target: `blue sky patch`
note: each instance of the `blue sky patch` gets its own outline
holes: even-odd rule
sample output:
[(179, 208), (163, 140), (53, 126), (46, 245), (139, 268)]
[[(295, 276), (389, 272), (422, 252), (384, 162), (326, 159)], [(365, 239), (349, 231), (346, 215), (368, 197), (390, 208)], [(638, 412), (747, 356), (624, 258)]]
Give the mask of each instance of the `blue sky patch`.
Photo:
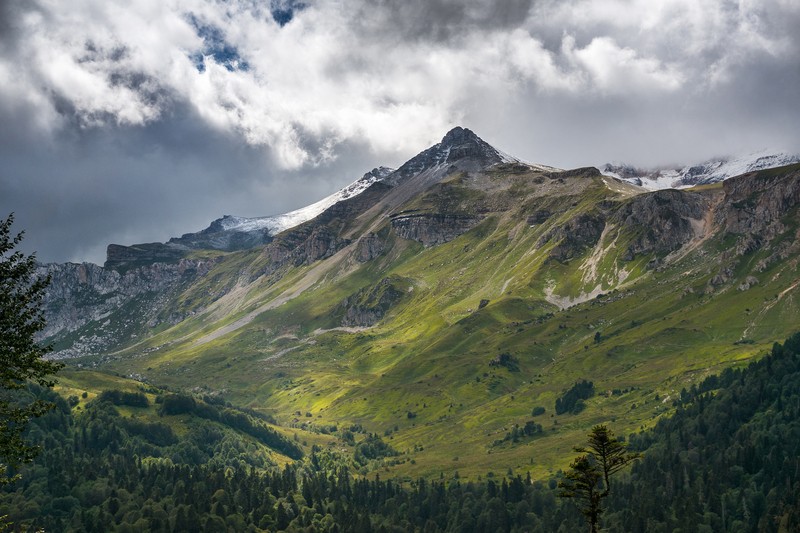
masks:
[(202, 38), (204, 43), (204, 47), (202, 51), (195, 53), (190, 56), (199, 72), (205, 71), (204, 56), (211, 56), (218, 64), (223, 65), (228, 71), (245, 71), (249, 70), (249, 65), (239, 54), (237, 48), (226, 41), (223, 33), (221, 29), (213, 25), (204, 23), (192, 14), (189, 14), (188, 19), (196, 31), (198, 36)]

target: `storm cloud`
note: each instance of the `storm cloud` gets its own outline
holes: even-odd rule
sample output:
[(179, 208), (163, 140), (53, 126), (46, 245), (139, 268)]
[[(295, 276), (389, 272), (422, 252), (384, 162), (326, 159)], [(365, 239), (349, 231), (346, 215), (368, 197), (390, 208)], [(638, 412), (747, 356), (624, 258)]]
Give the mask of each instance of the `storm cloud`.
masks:
[(71, 2), (0, 0), (0, 214), (16, 211), (18, 228), (26, 229), (25, 246), (44, 260), (102, 260), (106, 244), (158, 241), (202, 228), (222, 214), (257, 216), (283, 212), (318, 200), (378, 165), (397, 166), (457, 125), (469, 126), (493, 145), (524, 159), (562, 167), (625, 161), (640, 165), (693, 162), (716, 156), (771, 148), (800, 153), (800, 36), (800, 4), (787, 0), (751, 2), (672, 0), (571, 0), (486, 0), (272, 1), (136, 0), (124, 3), (89, 0)]

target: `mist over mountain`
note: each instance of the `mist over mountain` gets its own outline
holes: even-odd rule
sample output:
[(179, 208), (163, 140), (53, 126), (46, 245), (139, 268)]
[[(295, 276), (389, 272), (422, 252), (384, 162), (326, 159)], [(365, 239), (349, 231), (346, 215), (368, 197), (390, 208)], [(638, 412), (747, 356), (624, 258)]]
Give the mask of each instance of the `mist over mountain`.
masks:
[(653, 190), (668, 188), (685, 188), (697, 185), (715, 183), (736, 176), (750, 172), (788, 165), (800, 162), (800, 156), (774, 151), (764, 150), (762, 151), (736, 157), (729, 157), (709, 160), (701, 163), (672, 168), (643, 169), (623, 164), (607, 164), (602, 167), (602, 171), (606, 175), (618, 178), (627, 182)]

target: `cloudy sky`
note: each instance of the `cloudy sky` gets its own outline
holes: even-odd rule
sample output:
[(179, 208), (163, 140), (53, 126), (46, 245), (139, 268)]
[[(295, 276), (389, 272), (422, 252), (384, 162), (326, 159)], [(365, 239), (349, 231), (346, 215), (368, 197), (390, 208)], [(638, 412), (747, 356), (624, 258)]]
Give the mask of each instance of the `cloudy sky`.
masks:
[(468, 126), (491, 144), (524, 159), (565, 168), (612, 161), (646, 165), (696, 162), (716, 156), (772, 148), (800, 154), (800, 1), (783, 0), (301, 0), (0, 0), (0, 217), (14, 210), (18, 229), (26, 229), (25, 249), (45, 261), (103, 261), (106, 244), (158, 241), (203, 228), (222, 214), (260, 216), (288, 211), (320, 199), (378, 165), (396, 166), (438, 140), (454, 125)]

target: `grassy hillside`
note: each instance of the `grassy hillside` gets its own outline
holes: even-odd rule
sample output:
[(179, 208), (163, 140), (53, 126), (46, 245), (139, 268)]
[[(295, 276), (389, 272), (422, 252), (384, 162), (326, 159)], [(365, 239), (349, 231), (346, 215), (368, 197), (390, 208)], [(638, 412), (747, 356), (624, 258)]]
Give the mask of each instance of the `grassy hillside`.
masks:
[[(478, 174), (455, 173), (402, 205), (378, 205), (350, 223), (382, 238), (382, 253), (364, 263), (356, 259), (359, 234), (351, 234), (349, 244), (321, 261), (287, 263), (276, 270), (268, 249), (227, 254), (174, 301), (173, 310), (195, 311), (175, 326), (146, 330), (120, 351), (74, 362), (177, 390), (203, 391), (271, 416), (284, 425), (303, 425), (310, 430), (355, 424), (382, 435), (404, 458), (382, 468), (397, 477), (455, 475), (472, 479), (491, 471), (529, 472), (539, 478), (564, 466), (591, 424), (610, 421), (621, 435), (649, 427), (670, 410), (680, 391), (725, 368), (747, 364), (797, 327), (797, 209), (791, 205), (758, 246), (738, 253), (743, 237), (726, 230), (725, 191), (719, 187), (647, 198), (589, 171), (558, 175), (500, 167)], [(400, 237), (387, 215), (406, 212), (441, 214), (480, 213), (481, 222), (445, 244), (430, 246)], [(594, 392), (580, 412), (555, 414), (555, 401), (582, 379), (594, 382)], [(342, 326), (349, 305), (371, 306), (381, 301), (381, 318), (371, 326)], [(543, 431), (513, 439), (505, 437), (532, 420)], [(696, 218), (675, 214), (675, 209), (693, 202), (706, 214)], [(689, 240), (668, 248), (681, 227)], [(387, 306), (381, 298), (389, 285), (397, 294)]]

